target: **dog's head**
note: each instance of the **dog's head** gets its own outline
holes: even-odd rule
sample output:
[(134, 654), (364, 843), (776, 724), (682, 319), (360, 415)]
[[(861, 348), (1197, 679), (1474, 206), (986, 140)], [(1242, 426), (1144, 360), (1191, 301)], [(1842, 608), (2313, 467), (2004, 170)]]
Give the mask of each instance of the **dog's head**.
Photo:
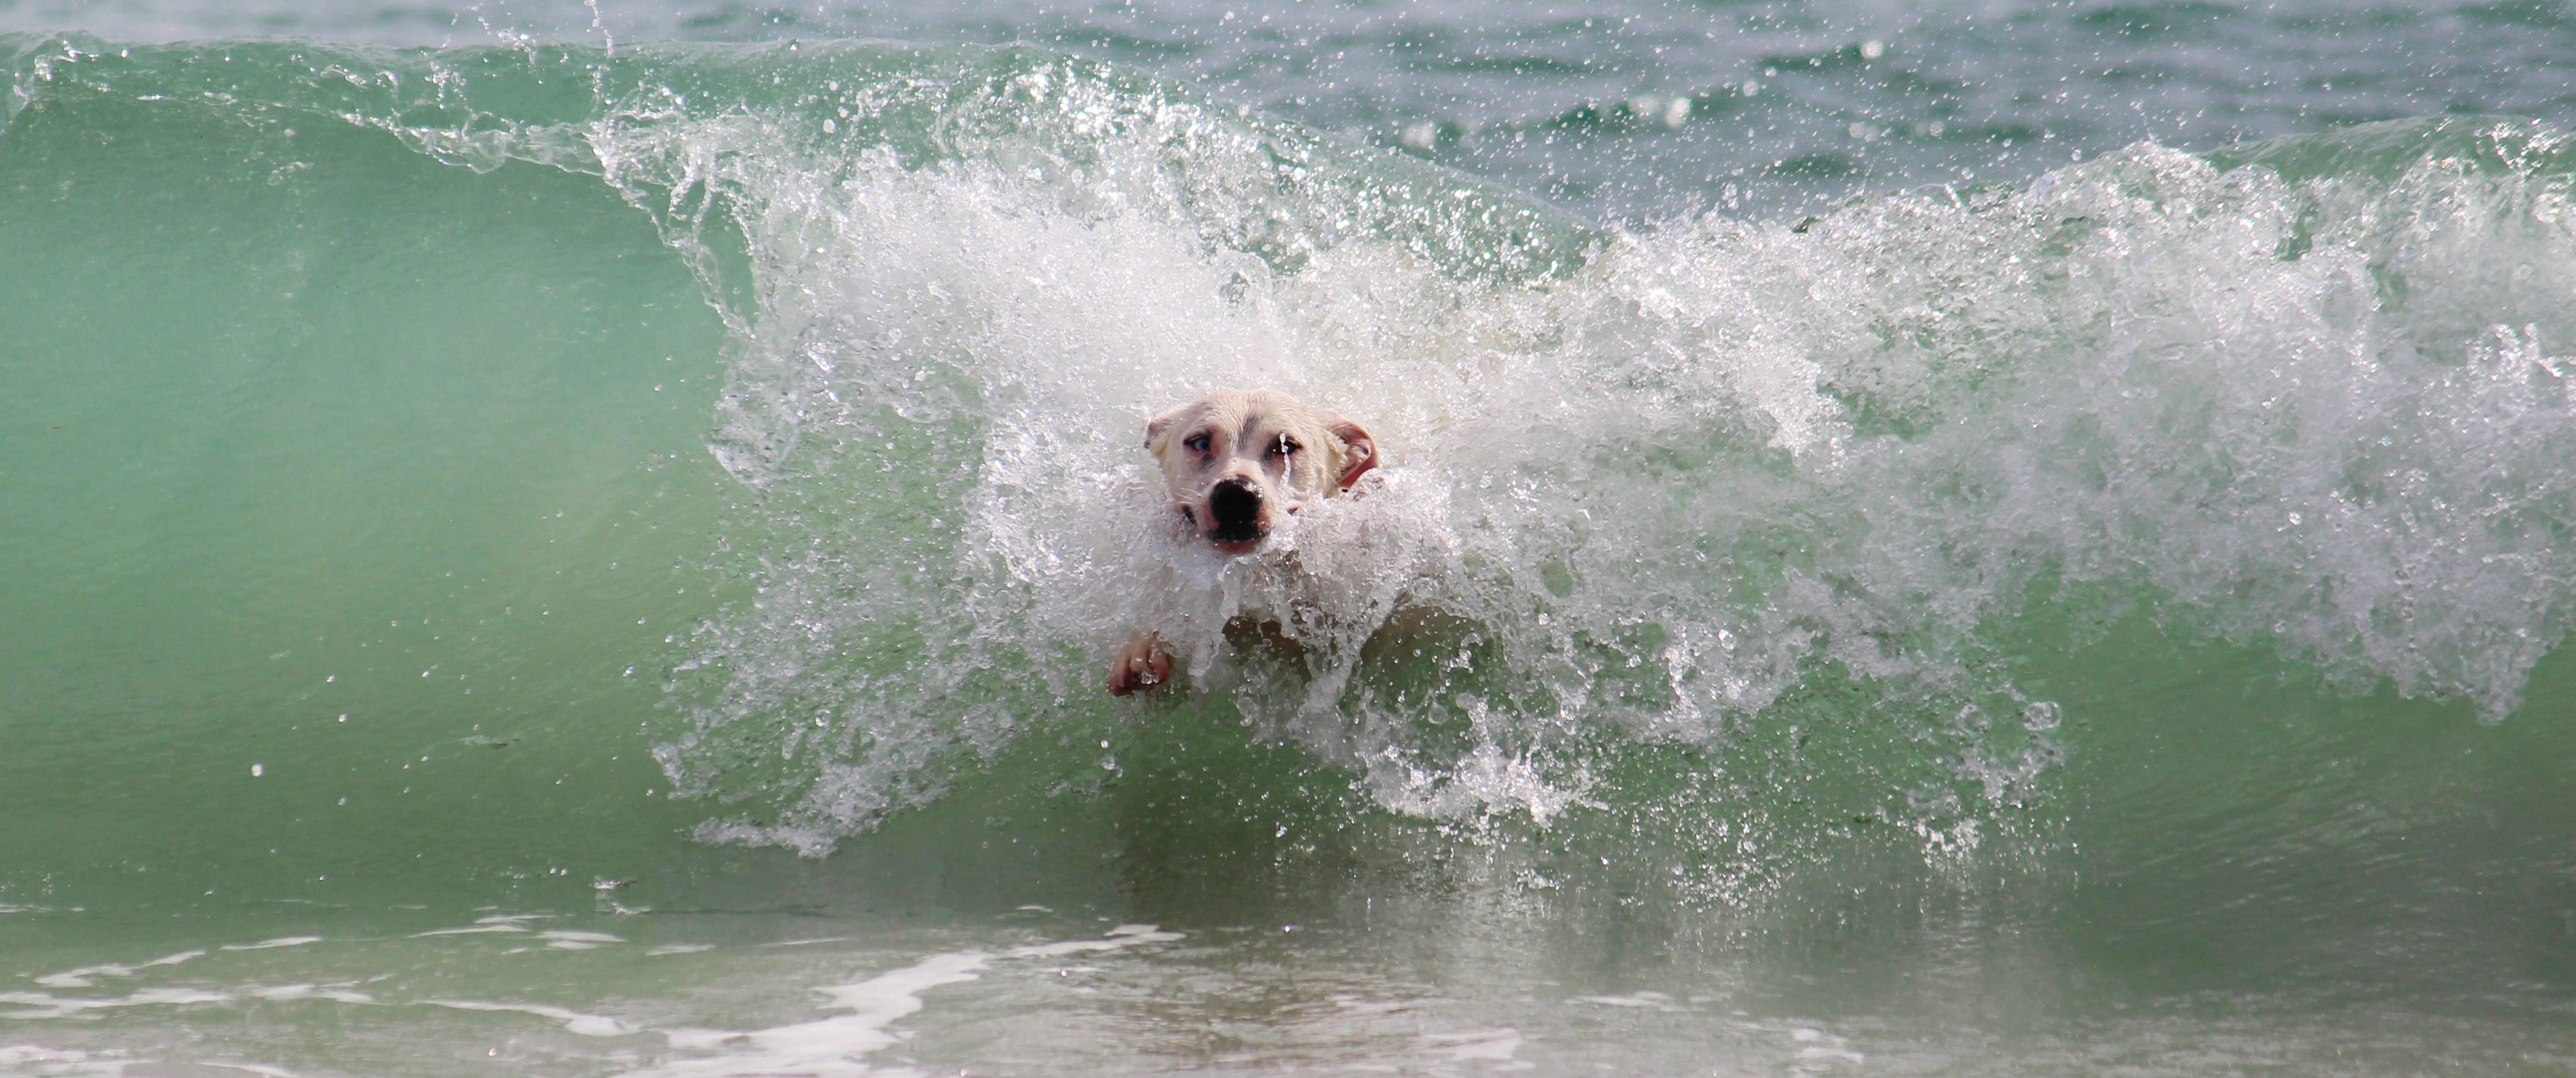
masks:
[(1346, 490), (1378, 461), (1371, 435), (1355, 424), (1273, 391), (1222, 390), (1154, 417), (1146, 426), (1146, 446), (1161, 466), (1175, 509), (1199, 535), (1226, 554), (1244, 554), (1258, 547), (1282, 514), (1296, 514), (1309, 502)]

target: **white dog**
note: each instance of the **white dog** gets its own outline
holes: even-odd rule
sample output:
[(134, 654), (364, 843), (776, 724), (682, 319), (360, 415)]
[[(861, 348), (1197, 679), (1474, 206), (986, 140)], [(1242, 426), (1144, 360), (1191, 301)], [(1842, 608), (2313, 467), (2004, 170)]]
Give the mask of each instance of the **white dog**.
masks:
[[(1145, 446), (1161, 467), (1174, 510), (1198, 537), (1226, 555), (1244, 555), (1259, 549), (1283, 514), (1294, 515), (1311, 502), (1343, 492), (1379, 462), (1376, 444), (1363, 428), (1275, 391), (1220, 390), (1155, 417), (1145, 427)], [(1174, 656), (1158, 634), (1147, 633), (1122, 646), (1110, 664), (1106, 686), (1114, 696), (1150, 690), (1168, 680)]]

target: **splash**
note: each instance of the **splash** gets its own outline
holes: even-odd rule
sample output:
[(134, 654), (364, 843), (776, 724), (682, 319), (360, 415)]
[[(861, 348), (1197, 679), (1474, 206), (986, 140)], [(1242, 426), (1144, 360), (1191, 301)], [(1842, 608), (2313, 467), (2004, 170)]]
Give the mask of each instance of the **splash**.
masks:
[[(1108, 648), (1148, 628), (1181, 645), (1193, 700), (1239, 711), (1252, 736), (1301, 743), (1403, 812), (1551, 817), (1583, 808), (1590, 755), (1605, 743), (1725, 745), (1802, 686), (1858, 685), (1836, 722), (1902, 725), (1974, 802), (2025, 797), (2057, 759), (2055, 709), (2014, 686), (1994, 652), (1997, 627), (2076, 598), (2142, 609), (2173, 631), (2278, 649), (2346, 689), (2455, 698), (2502, 720), (2570, 620), (2566, 289), (2576, 286), (2564, 137), (2534, 124), (2448, 120), (2367, 127), (2202, 156), (2146, 143), (2006, 188), (1897, 192), (1792, 225), (1712, 215), (1634, 231), (1595, 229), (1420, 161), (1352, 146), (1116, 68), (1040, 52), (877, 45), (286, 51), (225, 74), (192, 52), (14, 40), (10, 101), (189, 100), (259, 118), (332, 117), (477, 170), (517, 161), (596, 175), (653, 218), (727, 320), (727, 387), (708, 447), (745, 494), (724, 542), (755, 596), (701, 628), (670, 682), (687, 722), (656, 753), (679, 792), (743, 803), (701, 836), (823, 853), (1031, 733), (1116, 722), (1096, 683)], [(1250, 559), (1219, 561), (1173, 540), (1137, 436), (1149, 412), (1221, 385), (1273, 386), (1361, 421), (1393, 464)], [(1277, 622), (1275, 646), (1227, 639), (1238, 620)]]
[[(1155, 627), (1177, 642), (1197, 691), (1227, 693), (1250, 727), (1369, 774), (1389, 808), (1437, 816), (1510, 804), (1541, 821), (1575, 802), (1581, 754), (1551, 748), (1608, 735), (1716, 745), (1804, 679), (1852, 677), (1961, 746), (1961, 775), (1993, 802), (2025, 792), (2055, 757), (2053, 704), (2025, 699), (1986, 662), (1985, 628), (2083, 585), (2147, 607), (2174, 628), (2282, 649), (2349, 688), (2465, 698), (2492, 720), (2515, 709), (2526, 673), (2567, 631), (2570, 408), (2553, 342), (2570, 330), (2548, 284), (2573, 271), (2561, 172), (2425, 154), (2396, 172), (2301, 179), (2143, 144), (2011, 190), (1914, 192), (1859, 202), (1796, 227), (1713, 216), (1604, 238), (1579, 272), (1495, 279), (1394, 232), (1348, 236), (1286, 264), (1203, 218), (1242, 210), (1242, 148), (1103, 136), (1079, 179), (998, 141), (975, 158), (917, 168), (878, 148), (839, 158), (828, 180), (800, 171), (746, 181), (735, 207), (754, 256), (748, 326), (717, 453), (768, 498), (760, 601), (707, 630), (700, 659), (723, 683), (663, 761), (693, 792), (794, 792), (777, 817), (712, 825), (706, 837), (826, 850), (1028, 729), (1096, 710), (1098, 658), (1126, 634)], [(1331, 504), (1257, 557), (1223, 562), (1175, 540), (1161, 520), (1136, 429), (1150, 411), (1222, 385), (1275, 386), (1362, 421), (1389, 452), (1384, 481)], [(1297, 647), (1288, 659), (1227, 643), (1228, 621), (1272, 620)], [(2438, 137), (2544, 149), (2554, 134), (2505, 125)], [(1233, 170), (1208, 196), (1184, 184)]]

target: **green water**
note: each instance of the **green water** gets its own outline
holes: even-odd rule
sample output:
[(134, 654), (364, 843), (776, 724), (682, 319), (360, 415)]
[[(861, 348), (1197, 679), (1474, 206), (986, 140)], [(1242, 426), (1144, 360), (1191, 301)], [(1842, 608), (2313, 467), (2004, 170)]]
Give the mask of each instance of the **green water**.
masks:
[[(2575, 260), (2553, 132), (2497, 120), (2390, 125), (2202, 158), (2149, 145), (2015, 189), (1887, 196), (1793, 228), (1716, 218), (1633, 234), (1587, 226), (1488, 186), (1046, 53), (845, 45), (398, 53), (274, 43), (114, 51), (90, 40), (11, 39), (28, 103), (0, 142), (0, 1073), (574, 1074), (1255, 1073), (2565, 1073), (2576, 944), (2576, 670), (2563, 655), (2576, 419), (2557, 380)], [(1145, 408), (1206, 385), (1267, 379), (1366, 418), (1397, 455), (1388, 483), (1305, 533), (1304, 563), (1347, 593), (1155, 546), (1132, 430)], [(1229, 653), (1165, 699), (1113, 704), (1096, 665), (1121, 632), (1242, 593), (1323, 610), (1308, 661)], [(1365, 649), (1398, 594), (1447, 610), (1402, 653)]]
[(553, 869), (598, 872), (650, 856), (680, 815), (648, 793), (664, 783), (643, 748), (669, 636), (719, 603), (710, 539), (726, 495), (700, 442), (720, 375), (721, 324), (649, 224), (593, 179), (529, 166), (477, 176), (342, 125), (211, 127), (197, 117), (112, 107), (86, 115), (25, 112), (6, 137), (8, 431), (8, 779), (22, 810), (7, 860), (12, 896), (38, 902), (175, 901), (300, 881), (313, 896), (445, 880), (505, 889)]

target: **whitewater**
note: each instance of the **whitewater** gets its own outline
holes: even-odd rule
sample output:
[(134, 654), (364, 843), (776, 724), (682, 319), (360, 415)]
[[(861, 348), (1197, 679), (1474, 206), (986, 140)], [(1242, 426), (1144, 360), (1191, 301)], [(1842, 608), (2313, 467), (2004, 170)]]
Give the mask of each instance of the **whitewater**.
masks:
[[(274, 1074), (2553, 1074), (2576, 1066), (2575, 729), (2576, 146), (2563, 128), (2564, 12), (2142, 5), (1893, 14), (1863, 7), (1448, 9), (624, 11), (587, 5), (409, 13), (0, 7), (0, 796), (0, 1075)], [(1243, 559), (1174, 541), (1141, 427), (1154, 412), (1224, 386), (1274, 387), (1363, 423), (1387, 466)], [(1104, 657), (1142, 625), (1166, 627), (1188, 677), (1151, 699), (1110, 699)], [(1278, 610), (1293, 648), (1238, 646), (1227, 619)], [(2478, 47), (2542, 59), (2479, 77)], [(2311, 74), (2229, 82), (2243, 58)]]

